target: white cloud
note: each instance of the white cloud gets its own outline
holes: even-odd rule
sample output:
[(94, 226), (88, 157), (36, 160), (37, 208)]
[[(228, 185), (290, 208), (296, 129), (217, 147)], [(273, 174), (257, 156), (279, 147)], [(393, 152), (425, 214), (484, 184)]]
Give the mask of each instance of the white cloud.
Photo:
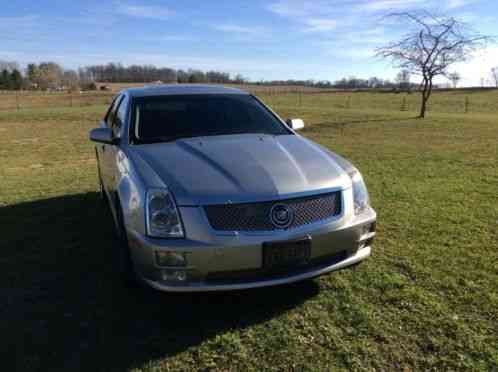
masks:
[(156, 6), (134, 5), (128, 4), (122, 4), (118, 6), (117, 11), (122, 14), (132, 17), (141, 18), (146, 18), (150, 19), (163, 20), (169, 19), (175, 13), (168, 8), (164, 7)]
[(415, 8), (426, 8), (432, 6), (440, 6), (443, 2), (442, 6), (447, 9), (453, 9), (462, 7), (480, 1), (478, 0), (445, 0), (441, 1), (431, 0), (367, 0), (355, 6), (356, 10), (365, 11), (371, 11), (375, 12), (379, 11), (400, 10)]
[(385, 34), (384, 28), (380, 27), (375, 27), (375, 28), (358, 31), (354, 31), (349, 33), (345, 35), (345, 39), (349, 40), (352, 44), (369, 44), (370, 46), (374, 45), (383, 44), (387, 42), (388, 40)]
[(446, 6), (448, 9), (452, 9), (462, 7), (476, 2), (480, 0), (447, 0), (446, 2)]
[(328, 32), (336, 29), (337, 25), (337, 20), (332, 16), (335, 12), (334, 5), (329, 1), (323, 1), (321, 0), (309, 1), (283, 0), (279, 0), (268, 5), (266, 9), (279, 16), (287, 18), (294, 22), (303, 24), (304, 25), (301, 31), (313, 33), (314, 32)]
[(307, 27), (303, 30), (306, 32), (325, 32), (334, 30), (337, 26), (337, 24), (336, 20), (331, 19), (315, 18), (309, 18), (304, 21), (307, 25)]
[[(375, 50), (371, 47), (367, 45), (357, 44), (350, 41), (346, 39), (341, 39), (340, 41), (332, 40), (322, 41), (315, 43), (320, 50), (322, 55), (329, 57), (335, 58), (339, 58), (343, 60), (349, 60), (353, 62), (358, 62), (358, 60), (364, 60), (361, 62), (375, 58)], [(359, 74), (362, 71), (358, 71)]]
[(335, 8), (333, 3), (319, 0), (312, 1), (286, 0), (279, 0), (272, 3), (267, 6), (268, 10), (280, 16), (285, 17), (296, 17), (309, 16), (313, 14), (320, 15), (329, 14), (333, 12)]
[(474, 53), (473, 58), (466, 62), (456, 65), (454, 69), (457, 72), (462, 76), (461, 86), (481, 86), (481, 79), (489, 80), (492, 68), (498, 66), (498, 47), (494, 46), (495, 47), (489, 47), (483, 50)]
[(368, 11), (380, 11), (395, 10), (406, 9), (415, 7), (420, 6), (427, 5), (428, 0), (369, 0), (361, 4), (356, 7), (357, 10)]
[(266, 29), (262, 27), (256, 26), (243, 26), (235, 24), (218, 24), (211, 27), (218, 31), (229, 33), (253, 36), (259, 35), (265, 33)]

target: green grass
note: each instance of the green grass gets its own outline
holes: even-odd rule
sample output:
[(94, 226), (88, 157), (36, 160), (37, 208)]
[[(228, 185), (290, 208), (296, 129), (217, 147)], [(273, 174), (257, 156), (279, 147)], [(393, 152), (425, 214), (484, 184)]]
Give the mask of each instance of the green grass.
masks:
[[(264, 99), (277, 107), (291, 104), (295, 107), (322, 111), (323, 108), (350, 109), (354, 111), (362, 110), (380, 109), (390, 111), (402, 111), (403, 102), (405, 102), (404, 111), (411, 111), (418, 113), (420, 102), (420, 94), (365, 92), (338, 92), (331, 94), (294, 94), (262, 95)], [(469, 114), (481, 113), (498, 114), (498, 89), (481, 91), (477, 90), (461, 90), (434, 93), (429, 102), (428, 109), (429, 113), (465, 113), (467, 100), (468, 104), (467, 110)]]
[(394, 107), (376, 106), (381, 97), (353, 96), (353, 101), (366, 99), (363, 110), (341, 108), (327, 102), (337, 100), (336, 95), (322, 95), (296, 106), (295, 96), (267, 97), (282, 116), (303, 117), (308, 125), (303, 134), (350, 158), (364, 173), (379, 220), (373, 256), (357, 268), (296, 285), (231, 293), (179, 295), (124, 290), (112, 266), (114, 241), (110, 216), (98, 199), (96, 169), (92, 145), (87, 140), (88, 130), (96, 126), (106, 107), (100, 106), (0, 113), (0, 223), (2, 234), (0, 245), (0, 326), (2, 345), (2, 370), (21, 370), (219, 370), (497, 370), (498, 364), (498, 128), (497, 103), (484, 94), (475, 96), (483, 108), (479, 114), (448, 113), (442, 102), (424, 121), (413, 119), (414, 112), (400, 112)]

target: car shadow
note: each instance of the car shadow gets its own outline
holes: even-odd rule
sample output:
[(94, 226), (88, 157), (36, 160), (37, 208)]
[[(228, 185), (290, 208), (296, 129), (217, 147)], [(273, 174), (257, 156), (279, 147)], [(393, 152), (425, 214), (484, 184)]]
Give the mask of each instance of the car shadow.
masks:
[(0, 224), (3, 236), (0, 242), (0, 325), (6, 358), (2, 358), (6, 370), (122, 370), (140, 366), (149, 361), (174, 355), (228, 330), (245, 328), (268, 320), (298, 306), (319, 293), (319, 287), (313, 280), (291, 285), (254, 290), (218, 293), (184, 294), (171, 294), (142, 289), (127, 289), (121, 283), (113, 265), (114, 250), (116, 246), (110, 214), (95, 192), (17, 204), (0, 208)]

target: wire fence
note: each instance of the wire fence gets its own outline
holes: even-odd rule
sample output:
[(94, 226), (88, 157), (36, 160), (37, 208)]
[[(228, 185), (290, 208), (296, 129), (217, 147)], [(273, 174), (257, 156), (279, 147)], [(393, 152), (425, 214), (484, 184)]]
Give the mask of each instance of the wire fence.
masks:
[(43, 108), (83, 107), (87, 106), (102, 105), (110, 104), (114, 95), (113, 93), (75, 93), (53, 92), (43, 92), (39, 93), (27, 92), (5, 92), (0, 92), (0, 110), (7, 111)]
[[(307, 108), (365, 110), (379, 110), (409, 112), (418, 110), (420, 105), (420, 98), (418, 94), (375, 92), (359, 92), (310, 89), (301, 90), (294, 87), (280, 87), (272, 89), (271, 87), (259, 87), (253, 88), (245, 87), (246, 90), (256, 95), (272, 107), (299, 108)], [(80, 93), (54, 92), (34, 92), (30, 91), (12, 92), (0, 91), (0, 111), (18, 111), (45, 108), (71, 108), (101, 105), (109, 105), (116, 93), (110, 92), (84, 92)], [(429, 111), (453, 113), (498, 113), (498, 91), (467, 95), (462, 93), (457, 94), (442, 92), (434, 94), (429, 103)]]

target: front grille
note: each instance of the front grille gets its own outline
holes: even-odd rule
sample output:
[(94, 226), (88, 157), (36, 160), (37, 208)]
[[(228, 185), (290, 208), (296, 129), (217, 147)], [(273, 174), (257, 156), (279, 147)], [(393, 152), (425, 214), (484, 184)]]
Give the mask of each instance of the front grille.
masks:
[(257, 203), (231, 204), (204, 206), (207, 217), (212, 228), (219, 231), (270, 231), (282, 229), (271, 222), (270, 213), (273, 206), (278, 205), (284, 205), (291, 211), (294, 216), (291, 223), (285, 229), (290, 229), (324, 220), (339, 215), (342, 208), (340, 191), (331, 193), (291, 199)]

